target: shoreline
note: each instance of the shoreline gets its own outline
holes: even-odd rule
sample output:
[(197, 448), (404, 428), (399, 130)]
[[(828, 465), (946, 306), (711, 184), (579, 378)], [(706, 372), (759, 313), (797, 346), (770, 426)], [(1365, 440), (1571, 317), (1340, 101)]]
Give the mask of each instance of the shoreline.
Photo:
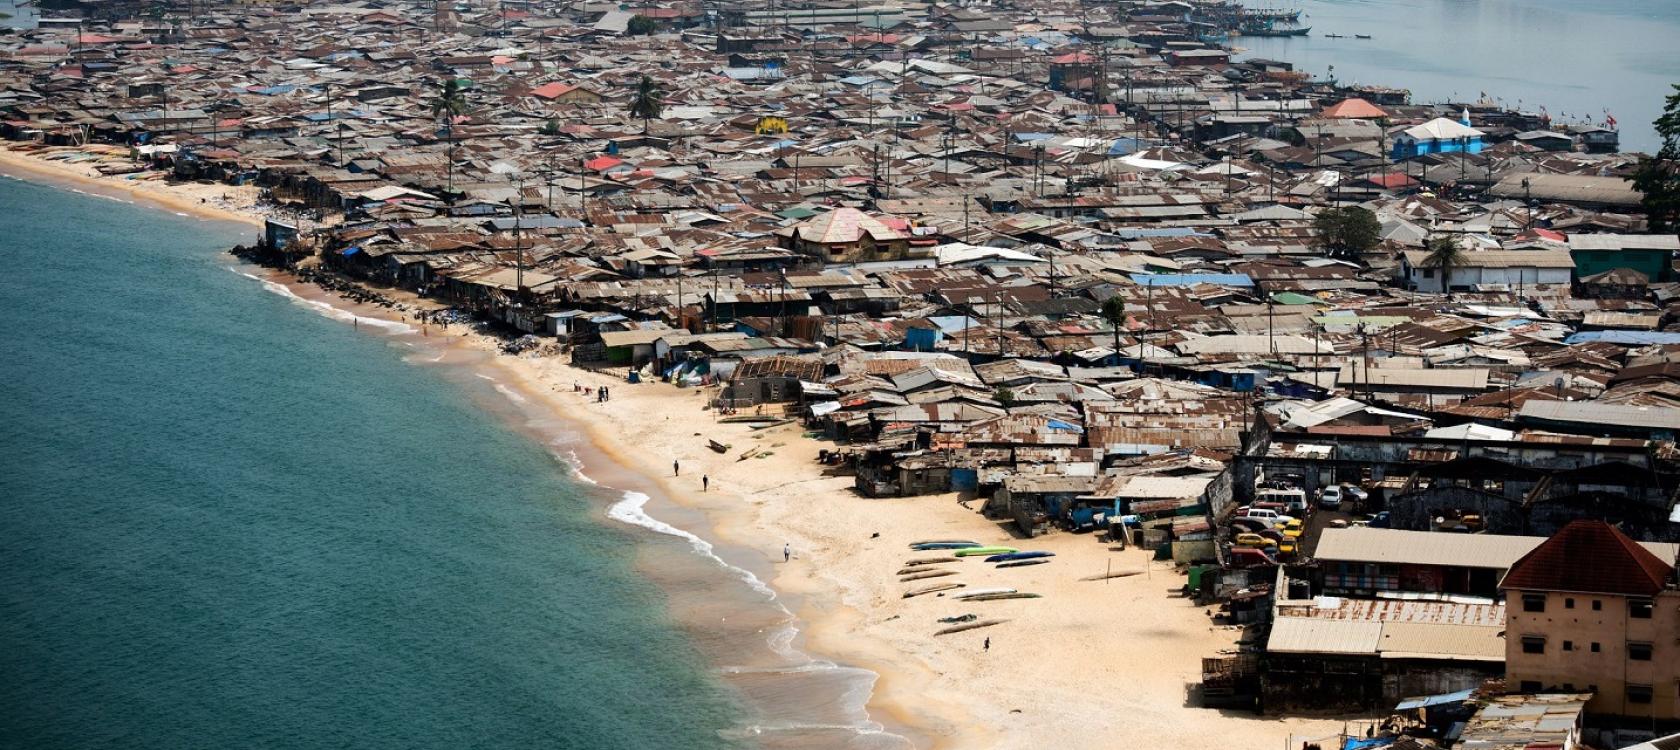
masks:
[[(998, 544), (1014, 541), (1001, 525), (960, 504), (957, 495), (871, 500), (852, 495), (850, 477), (823, 477), (814, 460), (819, 445), (788, 425), (755, 432), (743, 424), (705, 423), (696, 391), (649, 380), (633, 386), (614, 374), (573, 367), (555, 358), (492, 354), (485, 362), (529, 402), (519, 409), (561, 422), (581, 433), (609, 464), (628, 473), (631, 491), (653, 488), (649, 505), (663, 501), (705, 520), (697, 533), (719, 546), (724, 562), (759, 577), (782, 596), (796, 597), (796, 649), (876, 673), (866, 705), (870, 718), (919, 747), (1107, 747), (1114, 740), (1084, 731), (1093, 715), (1142, 716), (1124, 735), (1125, 742), (1170, 742), (1213, 750), (1236, 742), (1289, 743), (1326, 738), (1340, 731), (1341, 720), (1263, 716), (1193, 706), (1187, 689), (1199, 679), (1200, 658), (1234, 647), (1240, 629), (1211, 624), (1201, 608), (1175, 595), (1184, 580), (1173, 568), (1136, 549), (1115, 553), (1088, 535), (1057, 534), (1033, 540), (1033, 547), (1057, 552), (1058, 564), (1009, 571), (981, 569), (994, 580), (969, 582), (972, 587), (1009, 583), (1044, 592), (1046, 599), (968, 605), (926, 597), (904, 600), (894, 572), (909, 555), (900, 544), (914, 539), (956, 535)], [(957, 614), (951, 606), (1005, 616), (1013, 624), (937, 640), (931, 637), (934, 617)], [(773, 450), (767, 467), (735, 460), (742, 447), (756, 441)], [(573, 384), (612, 387), (613, 399), (602, 405), (571, 390)], [(1103, 633), (1138, 640), (1136, 652), (1097, 649)], [(1080, 580), (1111, 565), (1131, 575), (1103, 582)], [(784, 541), (794, 548), (794, 559), (785, 566), (771, 559)], [(720, 457), (704, 446), (708, 436), (735, 446)], [(688, 486), (701, 471), (712, 479), (710, 493)], [(469, 346), (489, 350), (495, 338), (471, 334)], [(682, 424), (673, 438), (663, 426), (674, 415)], [(682, 462), (682, 476), (669, 476), (672, 459)], [(373, 308), (368, 314), (390, 318), (392, 311)], [(1042, 654), (1032, 649), (1037, 642), (1055, 646)], [(1021, 690), (1028, 683), (1044, 683), (1044, 689)], [(982, 640), (997, 639), (998, 648), (985, 648)]]
[[(1033, 540), (1032, 547), (1056, 552), (1056, 563), (1008, 571), (962, 564), (971, 587), (1005, 583), (1045, 594), (1043, 599), (968, 604), (926, 597), (904, 600), (894, 572), (906, 558), (906, 541), (956, 535), (998, 544), (1014, 541), (1000, 525), (959, 504), (957, 495), (870, 500), (852, 494), (850, 477), (824, 477), (814, 459), (820, 443), (803, 437), (797, 424), (755, 431), (742, 424), (705, 423), (697, 392), (652, 380), (632, 386), (616, 375), (573, 367), (556, 357), (505, 356), (495, 350), (495, 337), (469, 333), (451, 348), (480, 352), (484, 363), (519, 395), (510, 408), (534, 420), (553, 420), (582, 435), (607, 464), (602, 473), (622, 471), (631, 492), (653, 489), (647, 504), (666, 503), (703, 520), (701, 536), (720, 546), (719, 559), (758, 578), (792, 602), (793, 649), (874, 673), (863, 706), (872, 721), (917, 747), (1106, 747), (1116, 741), (1189, 743), (1190, 749), (1320, 738), (1336, 733), (1340, 722), (1236, 714), (1193, 706), (1185, 690), (1199, 678), (1200, 658), (1234, 646), (1236, 631), (1211, 624), (1200, 608), (1169, 593), (1183, 582), (1172, 570), (1136, 550), (1114, 553), (1087, 535), (1055, 534)], [(299, 302), (341, 322), (368, 321), (392, 339), (417, 333), (398, 310), (357, 303), (281, 271), (246, 265), (253, 279), (281, 287)], [(935, 639), (935, 618), (959, 614), (958, 610), (1008, 618), (1002, 626)], [(81, 186), (109, 188), (114, 181), (69, 169), (28, 169), (16, 160), (39, 160), (7, 151), (0, 163)], [(614, 399), (599, 406), (572, 390), (572, 383), (613, 387)], [(170, 209), (194, 209), (197, 205), (153, 194), (173, 186), (136, 192), (136, 199)], [(1124, 717), (1128, 726), (1113, 737), (1089, 731), (1094, 716)], [(1080, 575), (1109, 566), (1135, 574), (1101, 583), (1080, 582)], [(227, 216), (190, 210), (201, 218), (261, 224), (255, 213)], [(773, 455), (747, 463), (736, 459), (742, 447), (756, 444)], [(722, 457), (706, 448), (707, 437), (738, 446)], [(368, 287), (411, 304), (420, 299), (407, 291)], [(796, 553), (786, 565), (772, 559), (784, 543)], [(713, 479), (710, 493), (693, 486), (702, 472)], [(667, 475), (671, 460), (682, 461), (681, 477)], [(1117, 638), (1131, 649), (1099, 648)], [(604, 520), (612, 519), (613, 501), (600, 508)]]
[[(637, 446), (614, 435), (611, 421), (585, 415), (593, 401), (547, 380), (562, 374), (595, 388), (605, 384), (614, 390), (614, 406), (618, 405), (623, 379), (553, 361), (497, 353), (497, 338), (471, 331), (459, 336), (452, 328), (449, 338), (435, 337), (440, 358), (419, 363), (444, 363), (454, 351), (483, 356), (466, 366), (506, 398), (506, 407), (528, 423), (513, 425), (547, 447), (553, 448), (552, 433), (532, 423), (551, 421), (581, 438), (584, 444), (567, 448), (576, 464), (561, 458), (573, 476), (605, 497), (594, 513), (602, 523), (639, 528), (625, 533), (673, 537), (712, 547), (708, 550), (694, 549), (689, 555), (714, 560), (735, 585), (775, 592), (768, 602), (787, 611), (793, 635), (778, 647), (778, 635), (769, 633), (767, 644), (782, 657), (805, 658), (814, 664), (866, 671), (872, 675), (868, 696), (861, 705), (870, 724), (857, 728), (858, 733), (904, 738), (889, 745), (928, 748), (985, 746), (976, 732), (955, 744), (946, 741), (956, 726), (974, 728), (973, 718), (953, 706), (944, 707), (930, 723), (922, 710), (912, 710), (914, 687), (932, 675), (892, 667), (892, 658), (864, 659), (838, 645), (861, 614), (842, 607), (831, 624), (823, 615), (833, 604), (819, 600), (820, 587), (789, 587), (785, 574), (770, 575), (774, 567), (767, 552), (740, 542), (757, 522), (745, 523), (737, 534), (725, 528), (733, 521), (714, 507), (719, 500), (744, 501), (715, 484), (706, 498), (663, 477), (664, 459), (637, 458)], [(297, 301), (338, 322), (373, 321), (379, 334), (412, 340), (418, 329), (397, 310), (354, 302), (283, 271), (245, 264), (242, 274), (282, 288)], [(700, 529), (668, 524), (660, 512), (672, 508), (694, 513), (702, 520)], [(418, 298), (402, 290), (368, 287), (412, 305)], [(751, 429), (738, 425), (717, 425), (739, 431), (743, 440)], [(559, 365), (565, 372), (545, 372), (540, 364)], [(725, 677), (735, 665), (713, 664)], [(642, 513), (648, 522), (626, 517), (625, 511)], [(810, 545), (795, 537), (791, 545), (802, 550)], [(684, 466), (701, 466), (697, 459), (682, 458)], [(809, 665), (794, 665), (786, 668), (793, 673)], [(631, 494), (643, 498), (633, 508)]]
[[(256, 208), (257, 189), (251, 186), (209, 185), (194, 183), (169, 183), (159, 179), (133, 180), (120, 176), (103, 176), (90, 167), (44, 158), (41, 154), (87, 151), (74, 147), (49, 147), (34, 151), (20, 150), (9, 143), (0, 148), (0, 175), (12, 170), (23, 173), (19, 178), (60, 187), (68, 187), (108, 198), (125, 199), (180, 215), (206, 220), (242, 223), (261, 230), (266, 215)], [(223, 195), (236, 196), (233, 200), (224, 199)]]

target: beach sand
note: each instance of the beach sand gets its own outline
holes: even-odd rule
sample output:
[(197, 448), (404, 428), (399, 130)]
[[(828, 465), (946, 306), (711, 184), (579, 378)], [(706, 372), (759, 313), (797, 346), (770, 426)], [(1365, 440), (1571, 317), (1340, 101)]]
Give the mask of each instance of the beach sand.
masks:
[[(1204, 610), (1177, 596), (1185, 578), (1140, 550), (1113, 551), (1095, 536), (1060, 533), (1022, 541), (951, 494), (903, 499), (866, 499), (851, 493), (852, 478), (825, 476), (814, 457), (825, 444), (804, 437), (797, 423), (758, 431), (744, 424), (721, 424), (703, 406), (716, 389), (681, 389), (659, 382), (628, 384), (621, 369), (606, 373), (570, 367), (563, 357), (493, 356), (488, 363), (541, 402), (541, 409), (579, 427), (603, 454), (661, 488), (665, 497), (702, 515), (711, 528), (694, 530), (754, 556), (743, 564), (795, 602), (802, 650), (880, 675), (866, 704), (873, 718), (925, 748), (1100, 748), (1152, 742), (1186, 748), (1286, 747), (1339, 732), (1340, 722), (1208, 710), (1192, 706), (1187, 692), (1199, 679), (1200, 659), (1234, 647), (1238, 631), (1213, 625)], [(132, 197), (175, 212), (260, 226), (265, 209), (255, 204), (257, 189), (98, 176), (90, 164), (43, 160), (44, 155), (85, 149), (50, 149), (31, 154), (0, 150), (0, 171)], [(961, 581), (969, 588), (1012, 587), (1044, 598), (966, 603), (932, 594), (904, 600), (906, 588), (895, 573), (908, 559), (938, 556), (908, 551), (909, 541), (954, 537), (1057, 553), (1050, 564), (998, 570), (974, 557), (947, 565), (961, 574), (931, 581)], [(405, 313), (341, 300), (278, 272), (262, 272), (298, 295), (367, 318), (400, 321)], [(1007, 623), (937, 638), (938, 618), (970, 613)], [(493, 351), (496, 340), (450, 327), (451, 346)], [(604, 404), (574, 391), (574, 384), (611, 387), (612, 399)], [(378, 289), (404, 302), (435, 306), (400, 291)], [(734, 446), (723, 456), (707, 448), (708, 438)], [(1110, 571), (1136, 574), (1102, 581), (1080, 580)], [(361, 326), (368, 334), (391, 334), (391, 326)], [(767, 456), (737, 460), (748, 449), (763, 449)], [(701, 492), (700, 477), (710, 476), (710, 491)], [(681, 462), (681, 476), (672, 476), (672, 460)], [(782, 562), (784, 544), (793, 559)]]
[[(797, 423), (758, 431), (744, 424), (717, 423), (702, 406), (715, 389), (681, 389), (660, 382), (626, 383), (619, 369), (610, 374), (582, 371), (554, 358), (501, 357), (497, 361), (558, 411), (580, 421), (603, 450), (649, 477), (658, 477), (671, 499), (704, 512), (724, 542), (761, 551), (775, 589), (798, 594), (807, 649), (880, 674), (870, 710), (931, 740), (933, 747), (1092, 748), (1154, 742), (1188, 748), (1277, 747), (1293, 738), (1323, 737), (1341, 730), (1339, 721), (1270, 718), (1191, 706), (1188, 689), (1200, 680), (1200, 659), (1234, 647), (1238, 631), (1213, 624), (1204, 609), (1179, 596), (1185, 577), (1142, 550), (1113, 551), (1096, 536), (1059, 533), (1018, 541), (1004, 527), (960, 503), (957, 494), (897, 499), (866, 499), (850, 492), (852, 478), (824, 476), (815, 456), (825, 444), (804, 437)], [(957, 538), (1057, 553), (1050, 564), (999, 570), (975, 557), (945, 565), (961, 574), (904, 585), (896, 574), (906, 560), (938, 555), (908, 551), (910, 541)], [(1044, 598), (967, 603), (935, 595), (901, 598), (909, 587), (950, 580), (975, 588), (1009, 587), (1042, 594)], [(937, 618), (971, 614), (1008, 623), (936, 638)], [(574, 383), (611, 388), (612, 399), (604, 404), (572, 391)], [(1080, 580), (1111, 571), (1136, 574), (1102, 581)], [(708, 438), (733, 446), (723, 456), (707, 448)], [(737, 459), (750, 448), (769, 450), (769, 457)], [(783, 544), (792, 549), (792, 561), (782, 562)], [(710, 491), (701, 492), (701, 476), (710, 476)], [(681, 476), (672, 476), (672, 460), (680, 462)]]
[(12, 143), (0, 149), (0, 173), (13, 172), (19, 177), (87, 189), (102, 195), (138, 200), (178, 214), (213, 220), (238, 222), (260, 227), (268, 210), (258, 204), (259, 187), (165, 181), (160, 173), (152, 172), (106, 176), (97, 171), (96, 164), (128, 164), (127, 149), (95, 144), (84, 147), (52, 147), (24, 150)]

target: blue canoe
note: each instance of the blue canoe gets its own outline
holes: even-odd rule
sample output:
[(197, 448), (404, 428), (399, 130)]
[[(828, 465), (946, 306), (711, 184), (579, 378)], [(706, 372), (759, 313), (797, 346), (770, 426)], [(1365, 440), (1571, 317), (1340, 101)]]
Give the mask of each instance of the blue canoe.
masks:
[(1055, 553), (1043, 551), (1024, 551), (994, 555), (986, 558), (985, 562), (991, 563), (1024, 560), (1048, 557), (1052, 557)]

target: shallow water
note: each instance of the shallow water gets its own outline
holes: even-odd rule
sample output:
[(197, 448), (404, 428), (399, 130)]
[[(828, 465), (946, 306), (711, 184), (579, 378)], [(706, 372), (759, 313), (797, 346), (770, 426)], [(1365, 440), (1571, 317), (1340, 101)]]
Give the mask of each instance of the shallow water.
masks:
[(5, 273), (0, 274), (0, 381), (0, 615), (0, 747), (728, 747), (742, 720), (736, 695), (666, 614), (662, 592), (640, 574), (634, 534), (599, 521), (599, 500), (547, 451), (477, 406), (503, 397), (485, 383), (405, 364), (406, 347), (229, 271), (221, 250), (238, 239), (229, 227), (3, 178), (0, 187)]
[[(7, 180), (0, 184), (0, 213), (10, 236), (29, 241), (11, 262), (26, 271), (0, 281), (0, 309), (28, 309), (21, 326), (0, 327), (0, 343), (27, 354), (0, 373), (42, 395), (0, 407), (7, 464), (0, 464), (5, 532), (0, 666), (23, 677), (0, 691), (30, 719), (0, 729), (0, 746), (175, 746), (213, 741), (228, 745), (457, 747), (461, 746), (903, 748), (909, 741), (882, 728), (864, 709), (876, 675), (804, 655), (790, 606), (762, 583), (763, 555), (713, 546), (704, 514), (663, 501), (649, 482), (610, 460), (481, 351), (450, 344), (303, 287), (294, 290), (220, 254), (243, 230), (127, 206), (91, 205), (96, 198)], [(47, 582), (88, 578), (84, 563), (109, 566), (98, 548), (106, 538), (131, 536), (130, 515), (146, 526), (144, 549), (123, 559), (162, 584), (138, 589), (127, 581), (79, 580), (85, 594), (68, 599)], [(151, 690), (195, 707), (167, 724), (126, 709), (107, 721), (108, 704), (92, 689)], [(196, 650), (229, 630), (258, 630), (279, 643), (248, 655), (243, 641), (211, 655)], [(88, 434), (50, 436), (64, 416), (46, 401), (79, 399), (90, 386), (99, 390), (76, 411)], [(134, 443), (184, 458), (154, 477), (125, 455)], [(95, 454), (110, 458), (101, 482), (57, 483)], [(221, 615), (183, 628), (170, 615), (184, 596)], [(43, 553), (68, 524), (82, 541), (79, 556)], [(329, 659), (285, 660), (295, 650), (318, 641), (343, 645)], [(225, 589), (201, 592), (197, 572), (206, 566), (231, 579)], [(150, 517), (184, 505), (193, 523), (163, 523)], [(63, 291), (92, 261), (104, 270), (80, 289)], [(228, 537), (257, 540), (263, 554), (253, 559)], [(121, 435), (98, 430), (107, 416), (129, 423)], [(307, 570), (277, 583), (268, 565)], [(99, 320), (111, 336), (88, 337), (85, 320)], [(309, 618), (276, 617), (263, 607), (311, 613)], [(327, 613), (309, 611), (322, 598), (337, 605)]]

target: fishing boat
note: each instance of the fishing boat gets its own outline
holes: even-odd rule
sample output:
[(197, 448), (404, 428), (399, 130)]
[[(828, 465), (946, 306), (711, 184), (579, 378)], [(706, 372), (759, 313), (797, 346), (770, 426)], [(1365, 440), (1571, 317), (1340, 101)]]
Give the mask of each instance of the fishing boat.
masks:
[(998, 588), (976, 589), (951, 596), (954, 599), (964, 599), (972, 597), (990, 594), (1011, 593), (1017, 593), (1017, 588)]
[(1331, 33), (1328, 33), (1324, 35), (1327, 38), (1345, 38), (1345, 36), (1343, 35)]
[(930, 540), (910, 543), (910, 549), (920, 551), (972, 548), (981, 546), (978, 542), (954, 540)]
[(1021, 567), (1048, 563), (1052, 561), (1048, 559), (1029, 559), (1000, 563), (995, 567), (1002, 568), (1008, 568)]
[(1258, 20), (1254, 21), (1246, 21), (1239, 27), (1238, 32), (1243, 36), (1266, 37), (1277, 37), (1306, 36), (1310, 31), (1312, 27), (1279, 27), (1270, 20)]
[(1009, 620), (999, 619), (984, 620), (960, 624), (945, 628), (935, 632), (935, 636), (951, 634), (981, 628), (988, 627), (1007, 622)]
[(1014, 561), (1017, 560), (1023, 560), (1046, 557), (1052, 557), (1055, 553), (1044, 551), (1028, 551), (1024, 552), (1004, 553), (991, 556), (984, 560), (989, 563)]
[(950, 570), (936, 570), (924, 572), (916, 573), (900, 577), (900, 582), (908, 582), (932, 578), (949, 576), (958, 574), (958, 571)]
[(1356, 34), (1355, 37), (1357, 39), (1362, 39), (1367, 40), (1372, 39), (1372, 35), (1364, 34)]
[(965, 584), (957, 582), (948, 582), (935, 584), (907, 591), (902, 596), (902, 598), (907, 598), (964, 587)]
[(988, 547), (977, 547), (957, 549), (954, 554), (960, 557), (986, 555), (986, 556), (1018, 552), (1016, 548), (998, 546)]
[(973, 602), (1014, 599), (1023, 599), (1042, 598), (1041, 594), (1025, 592), (1011, 592), (1009, 593), (1000, 593), (986, 594), (966, 599), (967, 602)]

